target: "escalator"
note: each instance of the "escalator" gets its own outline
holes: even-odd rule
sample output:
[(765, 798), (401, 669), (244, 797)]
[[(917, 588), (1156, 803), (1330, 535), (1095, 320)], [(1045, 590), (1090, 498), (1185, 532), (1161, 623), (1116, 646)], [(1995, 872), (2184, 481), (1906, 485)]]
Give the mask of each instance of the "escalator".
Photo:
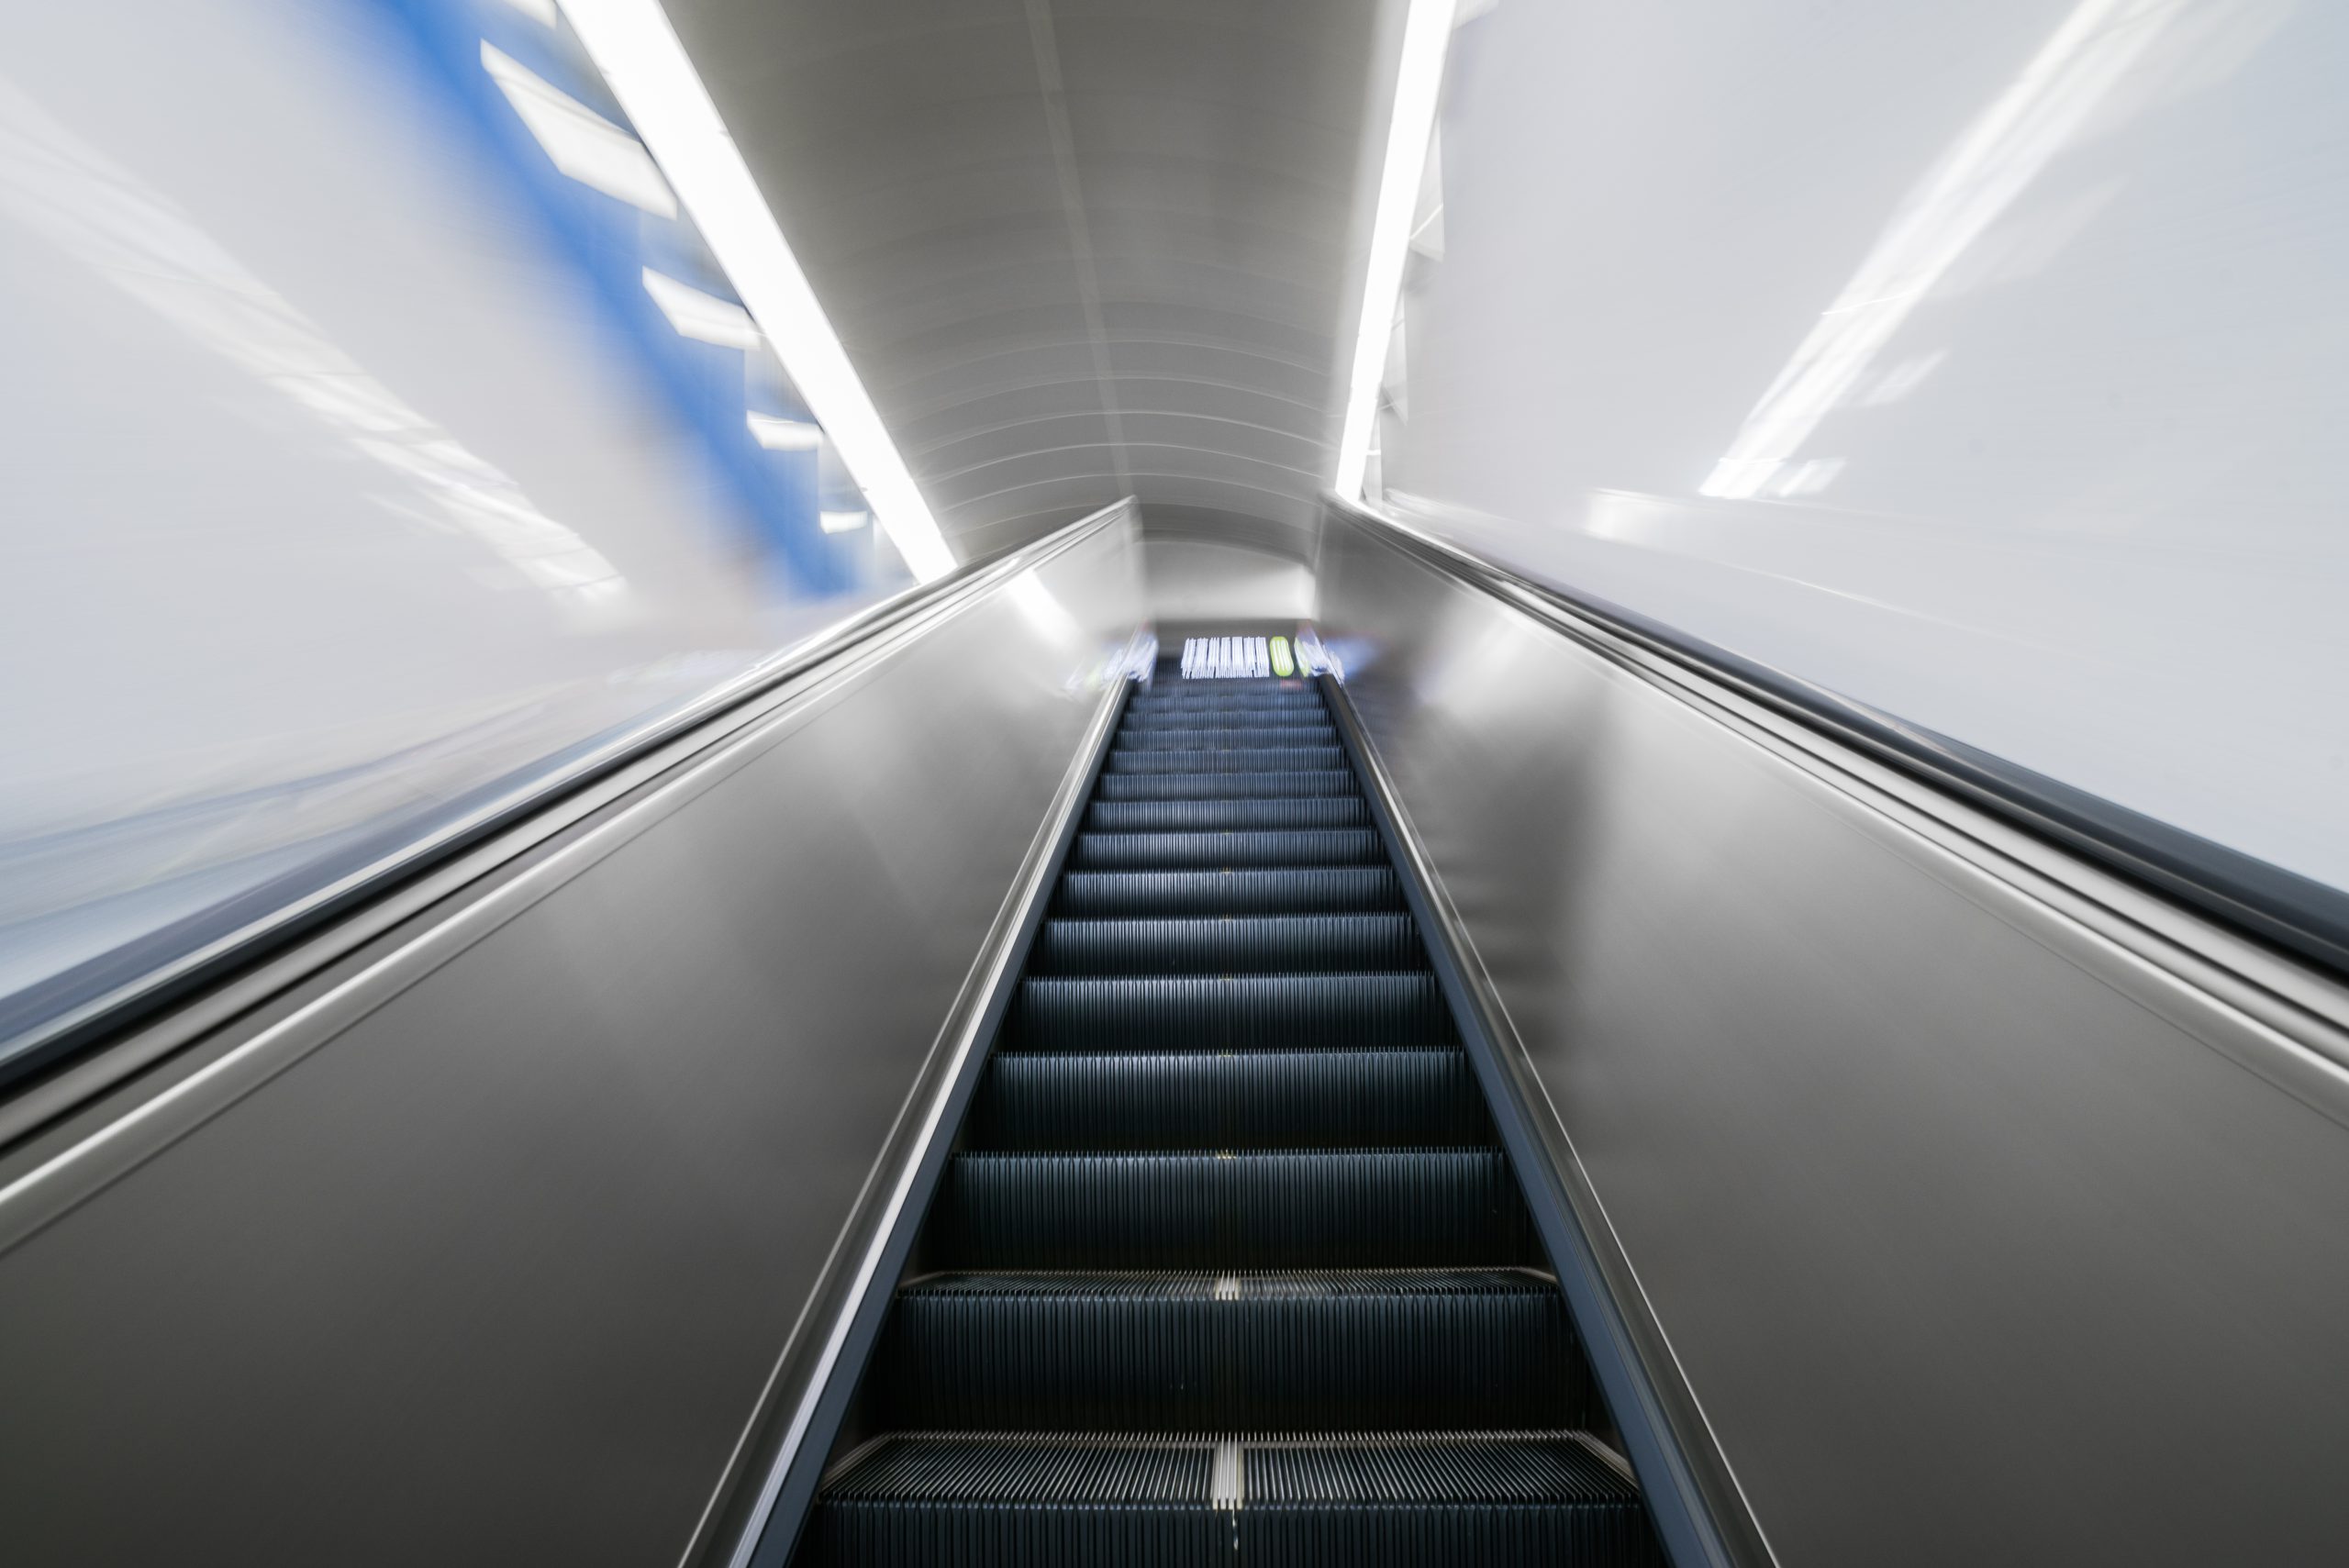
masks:
[(1184, 680), (1171, 662), (1130, 698), (801, 1541), (799, 1564), (1220, 1563), (1661, 1563), (1638, 1489), (1610, 1447), (1581, 1350), (1361, 786), (1319, 693), (1302, 679)]

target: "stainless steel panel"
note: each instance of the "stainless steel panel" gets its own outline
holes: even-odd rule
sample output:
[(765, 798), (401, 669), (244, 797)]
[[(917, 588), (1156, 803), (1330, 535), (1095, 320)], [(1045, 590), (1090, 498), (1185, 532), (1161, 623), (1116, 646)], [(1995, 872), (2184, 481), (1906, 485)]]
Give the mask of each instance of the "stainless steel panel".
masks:
[(170, 1089), (90, 1118), (0, 1167), (0, 1553), (12, 1562), (664, 1562), (685, 1551), (775, 1373), (825, 1325), (806, 1317), (1079, 743), (1107, 697), (1104, 665), (1141, 616), (1130, 515), (1024, 574), (898, 630), (785, 690), (763, 718), (659, 776), (446, 914), (356, 960), (301, 1006), (228, 1044)]
[(2349, 1556), (2349, 1498), (2333, 1481), (2349, 1451), (2349, 1111), (2340, 989), (1746, 707), (1469, 588), (1358, 525), (1331, 525), (1319, 565), (1322, 627), (1349, 660), (1348, 688), (1525, 1054), (1637, 1314), (1651, 1318), (1664, 1358), (1777, 1561), (1789, 1564), (2332, 1562)]

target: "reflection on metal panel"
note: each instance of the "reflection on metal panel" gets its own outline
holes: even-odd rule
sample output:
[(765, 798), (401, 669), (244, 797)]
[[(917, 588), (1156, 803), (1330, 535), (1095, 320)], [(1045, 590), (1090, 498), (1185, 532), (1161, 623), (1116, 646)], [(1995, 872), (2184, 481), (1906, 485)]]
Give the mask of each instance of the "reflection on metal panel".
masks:
[(1130, 517), (1122, 515), (1011, 584), (961, 596), (788, 685), (733, 731), (440, 911), (432, 922), (182, 1059), (184, 1065), (0, 1160), (0, 1344), (16, 1348), (0, 1418), (0, 1502), (10, 1562), (674, 1562), (693, 1538), (773, 1375), (805, 1377), (815, 1299), (1077, 745), (1124, 670), (1141, 606)]
[(1641, 613), (2236, 851), (2349, 889), (2349, 712), (2340, 675), (2349, 665), (2349, 535), (2341, 528), (2339, 432), (2349, 420), (2349, 143), (2340, 134), (2339, 83), (2349, 75), (2349, 9), (2304, 0), (1873, 0), (1858, 6), (1784, 0), (1683, 6), (1594, 0), (1495, 6), (1459, 30), (1443, 115), (1443, 247), (1408, 295), (1410, 387), (1383, 432), (1386, 504), (1482, 553)]
[(0, 392), (0, 467), (10, 475), (11, 521), (0, 555), (0, 720), (10, 750), (0, 788), (0, 1042), (49, 1036), (130, 986), (304, 904), (709, 694), (908, 582), (794, 389), (554, 8), (444, 0), (225, 0), (198, 9), (143, 0), (125, 10), (10, 8), (0, 27), (0, 351), (17, 373)]
[(1547, 1096), (1563, 1156), (1578, 1162), (1629, 1287), (1779, 1562), (1813, 1564), (2337, 1560), (2349, 1551), (2349, 1507), (2329, 1480), (2349, 1435), (2335, 1391), (2349, 1375), (2349, 1259), (2332, 1241), (2349, 1218), (2349, 1002), (2340, 988), (1734, 701), (1669, 684), (1598, 635), (1577, 640), (1353, 528), (1331, 526), (1322, 554), (1321, 628), (1349, 648), (1348, 687)]

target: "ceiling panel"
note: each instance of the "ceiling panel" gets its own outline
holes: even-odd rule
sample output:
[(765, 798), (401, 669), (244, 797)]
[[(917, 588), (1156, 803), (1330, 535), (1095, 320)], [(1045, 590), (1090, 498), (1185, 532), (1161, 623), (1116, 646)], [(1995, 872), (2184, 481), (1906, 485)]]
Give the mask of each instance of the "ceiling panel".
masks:
[(1152, 526), (1298, 548), (1330, 470), (1364, 133), (1380, 0), (667, 0), (670, 13), (941, 524), (964, 557), (1006, 548), (1131, 492)]

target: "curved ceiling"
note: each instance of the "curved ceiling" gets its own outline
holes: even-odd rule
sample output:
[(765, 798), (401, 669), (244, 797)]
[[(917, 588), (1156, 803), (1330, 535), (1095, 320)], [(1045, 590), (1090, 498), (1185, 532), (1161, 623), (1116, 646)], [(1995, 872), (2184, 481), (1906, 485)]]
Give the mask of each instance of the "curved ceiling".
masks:
[(1357, 272), (1354, 235), (1381, 0), (668, 0), (667, 9), (950, 541), (964, 559), (1011, 546), (1131, 493), (1153, 530), (1239, 536), (1273, 550), (1299, 550), (1329, 474)]

